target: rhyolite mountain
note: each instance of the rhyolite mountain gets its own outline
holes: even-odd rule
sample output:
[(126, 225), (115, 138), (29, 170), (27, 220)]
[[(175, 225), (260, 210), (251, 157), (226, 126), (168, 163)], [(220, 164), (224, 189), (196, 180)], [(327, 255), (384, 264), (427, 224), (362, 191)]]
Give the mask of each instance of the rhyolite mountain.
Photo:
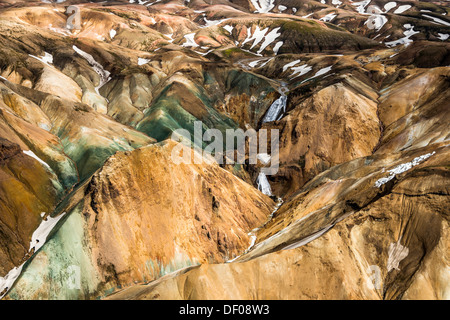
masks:
[[(8, 299), (450, 299), (450, 171), (450, 6), (447, 1), (325, 0), (292, 0), (22, 1), (0, 0), (0, 297)], [(183, 128), (193, 136), (195, 121), (202, 121), (202, 130), (217, 129), (224, 134), (230, 129), (279, 129), (279, 171), (273, 175), (262, 176), (263, 156), (257, 164), (220, 164), (200, 152), (207, 144), (194, 145), (185, 137), (172, 138), (172, 132)], [(184, 151), (202, 163), (175, 164), (171, 156), (183, 141)], [(67, 28), (70, 4), (79, 7), (80, 29)]]

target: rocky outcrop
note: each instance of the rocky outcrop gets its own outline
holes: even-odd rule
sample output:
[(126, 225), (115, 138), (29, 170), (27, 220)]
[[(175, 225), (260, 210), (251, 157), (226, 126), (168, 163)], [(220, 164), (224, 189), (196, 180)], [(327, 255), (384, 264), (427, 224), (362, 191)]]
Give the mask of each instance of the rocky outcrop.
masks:
[[(448, 299), (447, 275), (448, 263), (447, 256), (449, 215), (447, 210), (448, 194), (448, 145), (436, 144), (425, 148), (392, 156), (362, 158), (333, 168), (318, 176), (305, 186), (300, 193), (289, 200), (276, 213), (273, 219), (258, 232), (256, 244), (250, 252), (239, 258), (236, 263), (212, 265), (204, 265), (169, 275), (157, 281), (123, 290), (109, 297), (111, 299), (337, 299)], [(398, 170), (409, 163), (417, 163), (412, 168), (401, 173), (385, 184), (378, 186), (378, 182), (389, 173), (383, 169)], [(293, 270), (287, 274), (281, 270)], [(425, 291), (417, 290), (422, 285)]]
[[(199, 165), (174, 164), (170, 157), (178, 148), (176, 142), (169, 140), (164, 142), (130, 152), (116, 153), (73, 197), (82, 200), (77, 204), (71, 203), (68, 207), (60, 210), (71, 210), (61, 228), (36, 256), (8, 296), (12, 298), (27, 299), (43, 298), (52, 299), (95, 298), (125, 286), (153, 280), (180, 268), (198, 264), (224, 262), (235, 257), (245, 250), (251, 243), (249, 232), (264, 223), (275, 206), (273, 201), (253, 187), (221, 168), (210, 159)], [(67, 286), (71, 269), (80, 271), (80, 287)], [(190, 152), (199, 160), (201, 155), (186, 147), (185, 152)], [(62, 275), (57, 278), (52, 277), (55, 271)], [(46, 279), (44, 285), (39, 279)]]
[(52, 212), (63, 193), (63, 189), (56, 176), (45, 162), (41, 161), (31, 150), (22, 150), (19, 145), (4, 138), (0, 138), (0, 241), (1, 245), (0, 254), (0, 276), (5, 276), (11, 269), (23, 263), (25, 259), (29, 257), (30, 244), (31, 236), (41, 223), (43, 217), (42, 213)]
[(378, 143), (380, 136), (380, 128), (377, 116), (377, 94), (368, 88), (367, 92), (357, 90), (352, 80), (344, 81), (324, 88), (315, 92), (312, 96), (298, 104), (284, 117), (275, 125), (280, 131), (280, 170), (275, 178), (281, 180), (277, 192), (281, 194), (289, 194), (297, 190), (317, 174), (337, 164), (349, 161), (353, 159), (369, 155)]

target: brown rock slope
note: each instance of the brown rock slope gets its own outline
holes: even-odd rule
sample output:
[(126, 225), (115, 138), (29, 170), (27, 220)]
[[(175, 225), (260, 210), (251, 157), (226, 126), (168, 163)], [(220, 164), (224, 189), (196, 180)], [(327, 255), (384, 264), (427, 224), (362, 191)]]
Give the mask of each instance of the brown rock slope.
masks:
[[(449, 200), (448, 145), (435, 145), (394, 156), (361, 158), (333, 168), (316, 177), (297, 195), (280, 208), (273, 220), (257, 233), (258, 239), (254, 248), (235, 262), (227, 264), (201, 266), (181, 273), (168, 276), (156, 282), (127, 289), (112, 295), (110, 299), (399, 299), (448, 299), (448, 252)], [(382, 168), (390, 170), (424, 155), (428, 155), (427, 159), (420, 161), (416, 159), (418, 165), (396, 176), (386, 184), (377, 187), (376, 182), (390, 174)]]
[(364, 156), (370, 155), (378, 143), (380, 136), (380, 127), (377, 117), (377, 92), (354, 77), (349, 77), (342, 81), (316, 90), (310, 97), (298, 103), (292, 98), (293, 109), (272, 127), (280, 129), (280, 170), (276, 175), (281, 182), (277, 185), (276, 193), (288, 195), (299, 188), (317, 174), (337, 164)]
[(31, 236), (42, 220), (41, 213), (52, 212), (62, 195), (62, 188), (56, 176), (49, 167), (23, 151), (19, 145), (3, 138), (0, 138), (0, 256), (0, 274), (5, 275), (14, 267), (20, 265), (30, 249)]
[[(361, 157), (335, 165), (316, 176), (286, 200), (270, 221), (254, 233), (257, 238), (255, 246), (233, 263), (203, 266), (168, 276), (159, 281), (123, 290), (109, 298), (154, 299), (256, 299), (449, 299), (448, 227), (449, 223), (449, 176), (448, 113), (448, 68), (435, 68), (426, 70), (412, 70), (401, 80), (381, 90), (377, 109), (383, 133), (373, 155)], [(325, 121), (313, 128), (317, 130), (331, 122)], [(294, 272), (284, 273), (279, 270), (293, 268)], [(311, 102), (301, 109), (314, 108)], [(223, 288), (215, 294), (211, 288)], [(303, 115), (302, 122), (309, 119)]]
[[(63, 225), (29, 264), (26, 272), (7, 295), (12, 298), (92, 298), (112, 291), (118, 287), (156, 279), (168, 272), (199, 263), (219, 263), (232, 258), (244, 251), (251, 243), (249, 231), (263, 224), (274, 207), (273, 201), (249, 185), (213, 163), (205, 163), (196, 165), (174, 164), (171, 160), (171, 154), (176, 143), (171, 140), (125, 153), (118, 153), (109, 159), (105, 164), (79, 192), (73, 199), (84, 198), (77, 204), (73, 203), (63, 210), (74, 208)], [(73, 264), (81, 269), (81, 290), (69, 290), (66, 285), (67, 277), (54, 278), (50, 275), (57, 271), (64, 275)], [(47, 279), (46, 284), (40, 283), (41, 279)]]

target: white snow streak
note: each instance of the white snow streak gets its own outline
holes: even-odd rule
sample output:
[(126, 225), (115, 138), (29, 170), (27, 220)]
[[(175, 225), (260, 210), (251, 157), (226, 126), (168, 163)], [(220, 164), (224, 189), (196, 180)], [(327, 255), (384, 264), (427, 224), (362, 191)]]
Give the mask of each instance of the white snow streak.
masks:
[(438, 33), (439, 36), (438, 39), (443, 41), (448, 39), (450, 35), (448, 34), (446, 34)]
[(251, 0), (251, 2), (255, 8), (258, 13), (267, 13), (275, 7), (274, 0)]
[(392, 9), (397, 6), (397, 3), (395, 2), (389, 2), (384, 5), (385, 12), (387, 12), (391, 10)]
[(413, 35), (419, 33), (419, 31), (414, 31), (414, 26), (407, 24), (404, 25), (404, 27), (408, 30), (404, 31), (404, 33), (405, 37), (401, 38), (400, 39), (388, 42), (385, 43), (386, 46), (391, 47), (392, 47), (403, 44), (406, 46), (407, 46), (413, 42), (414, 41), (409, 38)]
[(198, 47), (199, 45), (195, 42), (194, 37), (195, 37), (195, 33), (189, 33), (191, 34), (187, 34), (183, 37), (186, 39), (186, 42), (181, 46), (186, 47)]
[[(32, 236), (32, 238), (30, 242), (30, 250), (34, 249), (35, 252), (41, 248), (45, 243), (49, 234), (59, 221), (65, 214), (66, 213), (64, 213), (54, 218), (53, 218), (49, 216), (44, 220), (43, 219), (41, 223), (39, 226), (34, 232)], [(42, 213), (43, 217), (45, 213)]]
[(416, 166), (430, 157), (435, 154), (435, 150), (434, 152), (430, 153), (415, 158), (410, 162), (406, 162), (408, 163), (401, 164), (388, 171), (389, 172), (389, 176), (378, 179), (375, 183), (375, 187), (379, 188), (380, 187), (384, 184), (393, 179), (396, 175), (404, 172), (409, 170), (413, 167)]
[(35, 159), (45, 166), (46, 167), (50, 169), (50, 166), (45, 162), (41, 159), (35, 154), (30, 150), (26, 151), (24, 151), (22, 152), (29, 156)]
[[(251, 28), (247, 27), (247, 38), (243, 41), (241, 46), (245, 45), (248, 42), (253, 42), (249, 50), (252, 50), (256, 46), (262, 41), (260, 48), (256, 54), (259, 55), (272, 43), (282, 34), (277, 32), (280, 30), (280, 27), (275, 28), (268, 33), (269, 28), (264, 28), (266, 29), (261, 30), (259, 26), (256, 26), (256, 28), (252, 35)], [(275, 44), (273, 51), (277, 53), (279, 48), (282, 44), (282, 42), (279, 46), (279, 42)]]
[(365, 1), (357, 2), (352, 3), (353, 6), (357, 6), (356, 7), (357, 12), (361, 14), (365, 14), (365, 7), (372, 1), (370, 0), (363, 0)]
[(258, 55), (259, 54), (278, 37), (282, 34), (277, 32), (280, 28), (281, 27), (277, 27), (270, 31), (265, 37), (265, 39), (260, 48), (258, 51)]
[(150, 59), (140, 58), (138, 58), (138, 65), (143, 65), (148, 63), (149, 61), (150, 63)]
[(400, 239), (395, 243), (391, 243), (388, 251), (388, 255), (387, 268), (388, 272), (392, 270), (393, 269), (400, 270), (399, 268), (399, 264), (403, 259), (407, 257), (409, 253), (409, 249), (406, 247), (401, 245), (400, 243), (401, 239)]
[(291, 69), (293, 72), (291, 76), (291, 79), (293, 79), (303, 75), (311, 71), (312, 69), (312, 67), (307, 65), (308, 64), (305, 64), (298, 67), (292, 67)]
[(280, 41), (276, 43), (273, 49), (273, 52), (276, 54), (278, 54), (278, 52), (281, 47), (284, 43), (283, 41)]
[(377, 30), (375, 31), (379, 31), (385, 24), (388, 20), (384, 15), (378, 14), (372, 16), (372, 19), (368, 19), (365, 23), (365, 25), (368, 25), (370, 21), (371, 22), (374, 24), (373, 28)]
[(93, 69), (100, 77), (99, 86), (95, 87), (95, 91), (100, 95), (99, 90), (102, 86), (106, 84), (110, 79), (110, 72), (104, 69), (101, 64), (96, 61), (93, 57), (93, 56), (83, 51), (74, 45), (73, 48), (77, 53), (87, 60), (90, 65), (91, 65)]
[[(65, 212), (55, 218), (48, 216), (44, 221), (43, 219), (39, 226), (34, 232), (30, 243), (29, 252), (31, 252), (33, 248), (35, 253), (38, 250), (44, 245), (46, 241), (48, 236), (53, 229), (59, 221), (66, 214)], [(0, 277), (0, 299), (9, 291), (14, 284), (17, 279), (20, 275), (25, 262), (18, 267), (14, 267), (5, 277)], [(41, 214), (42, 218), (45, 214), (44, 212)]]
[(337, 15), (332, 13), (331, 13), (329, 14), (328, 14), (325, 16), (319, 19), (320, 21), (329, 22), (333, 20)]
[(403, 6), (399, 6), (394, 12), (394, 14), (400, 14), (406, 11), (411, 8), (411, 5), (401, 5)]
[(232, 34), (233, 26), (229, 25), (226, 25), (222, 27), (229, 32), (231, 34)]
[(270, 184), (267, 179), (266, 175), (264, 173), (260, 172), (257, 178), (257, 184), (258, 190), (259, 190), (264, 194), (270, 196), (272, 195)]
[(446, 26), (450, 26), (450, 23), (447, 22), (438, 18), (436, 18), (432, 16), (424, 14), (423, 15), (423, 16), (431, 19), (435, 21), (436, 23), (441, 24)]
[(289, 68), (294, 66), (300, 62), (302, 61), (299, 59), (297, 60), (295, 60), (283, 66), (283, 72), (287, 70)]
[(32, 55), (28, 55), (44, 63), (45, 64), (51, 66), (49, 65), (53, 63), (53, 57), (50, 53), (46, 52), (44, 52), (44, 56), (39, 57)]
[(326, 67), (321, 69), (317, 72), (316, 73), (315, 75), (310, 78), (306, 79), (303, 81), (302, 82), (302, 83), (310, 80), (320, 76), (329, 72), (332, 68), (332, 66), (328, 66), (330, 67)]

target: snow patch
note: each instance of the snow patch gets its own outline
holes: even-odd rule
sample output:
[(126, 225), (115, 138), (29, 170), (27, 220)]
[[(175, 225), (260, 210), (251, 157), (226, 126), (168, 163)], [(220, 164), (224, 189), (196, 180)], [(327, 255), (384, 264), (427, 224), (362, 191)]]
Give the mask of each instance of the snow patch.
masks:
[(320, 21), (329, 22), (333, 20), (337, 15), (332, 13), (331, 13), (329, 14), (328, 14), (325, 16), (319, 19)]
[(33, 158), (39, 162), (46, 167), (50, 169), (50, 166), (45, 162), (41, 159), (35, 154), (30, 150), (26, 151), (25, 150), (22, 152), (29, 156)]
[(418, 165), (430, 157), (435, 154), (435, 151), (432, 152), (415, 158), (410, 162), (405, 163), (397, 166), (390, 170), (388, 170), (389, 174), (389, 176), (378, 179), (375, 183), (375, 187), (379, 188), (386, 183), (393, 179), (396, 175), (404, 172), (409, 170), (413, 167)]
[(281, 47), (284, 43), (283, 41), (280, 41), (276, 43), (273, 49), (273, 52), (276, 54), (278, 54), (278, 52)]
[(195, 38), (195, 33), (189, 33), (191, 34), (187, 34), (183, 37), (186, 39), (186, 42), (181, 46), (186, 47), (196, 47), (200, 46), (195, 42), (194, 36)]
[[(55, 218), (48, 216), (46, 219), (42, 220), (41, 224), (39, 226), (34, 232), (32, 236), (32, 238), (30, 242), (30, 252), (34, 247), (34, 252), (38, 251), (45, 243), (47, 239), (48, 236), (53, 229), (59, 221), (61, 218), (65, 216), (65, 212)], [(45, 216), (45, 213), (42, 213), (41, 216)]]
[(401, 245), (400, 243), (401, 239), (400, 239), (395, 243), (391, 243), (388, 252), (388, 253), (387, 269), (389, 273), (392, 269), (400, 270), (399, 268), (399, 264), (403, 259), (407, 257), (409, 253), (409, 249), (406, 247)]
[(411, 5), (402, 5), (398, 7), (394, 12), (394, 14), (400, 14), (406, 11), (411, 8)]
[(229, 25), (226, 25), (222, 27), (231, 34), (232, 34), (233, 26)]
[(370, 0), (366, 0), (359, 2), (355, 2), (351, 4), (356, 7), (357, 12), (361, 14), (365, 14), (365, 7), (372, 1)]
[(264, 194), (270, 196), (272, 195), (271, 188), (266, 176), (264, 173), (260, 172), (257, 178), (257, 184), (258, 190), (262, 192)]
[(251, 2), (254, 7), (258, 13), (267, 13), (275, 7), (274, 0), (251, 0)]
[(150, 62), (150, 59), (140, 58), (138, 58), (138, 65), (142, 65), (146, 64)]
[(369, 22), (373, 24), (373, 29), (377, 29), (375, 30), (378, 31), (385, 25), (388, 20), (384, 15), (376, 14), (378, 15), (374, 15), (365, 22), (366, 23), (364, 24), (369, 26)]
[[(262, 41), (260, 48), (256, 54), (260, 56), (263, 51), (282, 34), (277, 32), (280, 30), (280, 27), (275, 28), (268, 32), (269, 28), (266, 28), (262, 30), (257, 25), (255, 30), (252, 35), (251, 28), (247, 27), (247, 36), (244, 40), (241, 45), (241, 49), (247, 42), (253, 42), (249, 50), (252, 50), (256, 46)], [(277, 54), (279, 47), (276, 46), (280, 46), (282, 43), (279, 45), (279, 42), (275, 44), (273, 51)]]
[(270, 58), (262, 64), (258, 67), (261, 68), (263, 67), (272, 60), (273, 60), (273, 57)]
[(414, 26), (413, 26), (409, 24), (405, 24), (404, 27), (408, 30), (404, 31), (404, 33), (405, 37), (401, 38), (400, 39), (388, 42), (385, 43), (386, 46), (391, 47), (392, 47), (403, 44), (403, 45), (407, 46), (411, 44), (414, 41), (409, 38), (413, 35), (419, 33), (419, 31), (414, 31)]
[(294, 66), (300, 63), (302, 61), (299, 59), (297, 60), (295, 60), (283, 66), (283, 72), (284, 72), (288, 69), (290, 69), (292, 72), (290, 76), (290, 79), (294, 79), (295, 78), (303, 75), (307, 73), (312, 70), (312, 67), (311, 67), (306, 64), (296, 67)]
[(204, 14), (203, 20), (204, 18), (205, 23), (205, 27), (209, 27), (212, 26), (217, 25), (230, 19), (228, 19), (228, 18), (220, 20), (207, 20), (206, 16)]
[(450, 26), (450, 23), (447, 22), (441, 19), (437, 18), (434, 17), (429, 15), (423, 14), (423, 16), (433, 20), (437, 23), (440, 24), (447, 26)]
[(289, 68), (294, 66), (300, 62), (302, 61), (299, 59), (297, 60), (295, 60), (283, 66), (283, 72), (287, 70)]
[(330, 70), (331, 72), (332, 66), (328, 66), (328, 67), (323, 68), (318, 71), (311, 79), (322, 75), (328, 73)]
[(251, 28), (249, 27), (247, 27), (247, 36), (245, 40), (243, 41), (242, 45), (253, 40), (253, 43), (251, 47), (250, 46), (250, 50), (260, 42), (268, 31), (268, 28), (266, 28), (262, 30), (258, 27), (260, 26), (256, 26), (256, 28), (253, 34), (251, 32)]
[(450, 35), (448, 34), (446, 34), (438, 33), (439, 36), (438, 39), (444, 41), (448, 39)]
[(168, 42), (173, 43), (174, 39), (173, 37), (173, 33), (169, 34), (164, 34), (169, 38)]
[[(59, 221), (66, 214), (65, 212), (55, 218), (49, 216), (42, 221), (38, 228), (34, 231), (28, 252), (31, 252), (33, 248), (35, 252), (41, 248), (45, 243), (50, 233)], [(18, 267), (15, 267), (11, 270), (8, 273), (5, 277), (0, 277), (0, 300), (10, 290), (21, 273), (25, 262)], [(40, 216), (44, 217), (46, 213), (42, 212)]]
[(270, 31), (265, 37), (264, 41), (261, 46), (257, 53), (259, 54), (269, 45), (273, 42), (276, 41), (274, 40), (282, 34), (277, 32), (280, 30), (280, 27), (277, 27)]
[(106, 84), (110, 79), (110, 72), (104, 69), (103, 66), (94, 59), (93, 56), (85, 52), (74, 45), (73, 48), (75, 52), (76, 52), (88, 61), (88, 63), (92, 66), (93, 70), (100, 76), (99, 86), (95, 87), (95, 91), (96, 91), (98, 95), (100, 95), (99, 90), (102, 86)]
[(255, 68), (256, 66), (261, 60), (256, 60), (251, 62), (250, 61), (249, 65), (251, 68)]
[(47, 65), (53, 64), (53, 57), (50, 53), (46, 52), (44, 52), (44, 56), (39, 57), (32, 55), (28, 55), (42, 62)]
[(305, 64), (298, 67), (293, 67), (290, 69), (294, 72), (291, 75), (291, 79), (293, 79), (303, 75), (311, 71), (312, 69), (312, 67), (306, 64)]
[(326, 67), (321, 69), (317, 72), (316, 73), (315, 75), (310, 78), (303, 80), (302, 83), (303, 83), (310, 80), (320, 76), (329, 72), (330, 70), (331, 72), (332, 66), (328, 66), (330, 67)]
[(0, 299), (5, 295), (6, 295), (7, 291), (12, 287), (16, 280), (20, 275), (22, 271), (23, 266), (25, 262), (23, 264), (18, 267), (15, 267), (11, 270), (9, 272), (5, 277), (0, 277)]
[(385, 12), (387, 12), (396, 7), (397, 5), (397, 3), (395, 2), (389, 2), (384, 5)]

